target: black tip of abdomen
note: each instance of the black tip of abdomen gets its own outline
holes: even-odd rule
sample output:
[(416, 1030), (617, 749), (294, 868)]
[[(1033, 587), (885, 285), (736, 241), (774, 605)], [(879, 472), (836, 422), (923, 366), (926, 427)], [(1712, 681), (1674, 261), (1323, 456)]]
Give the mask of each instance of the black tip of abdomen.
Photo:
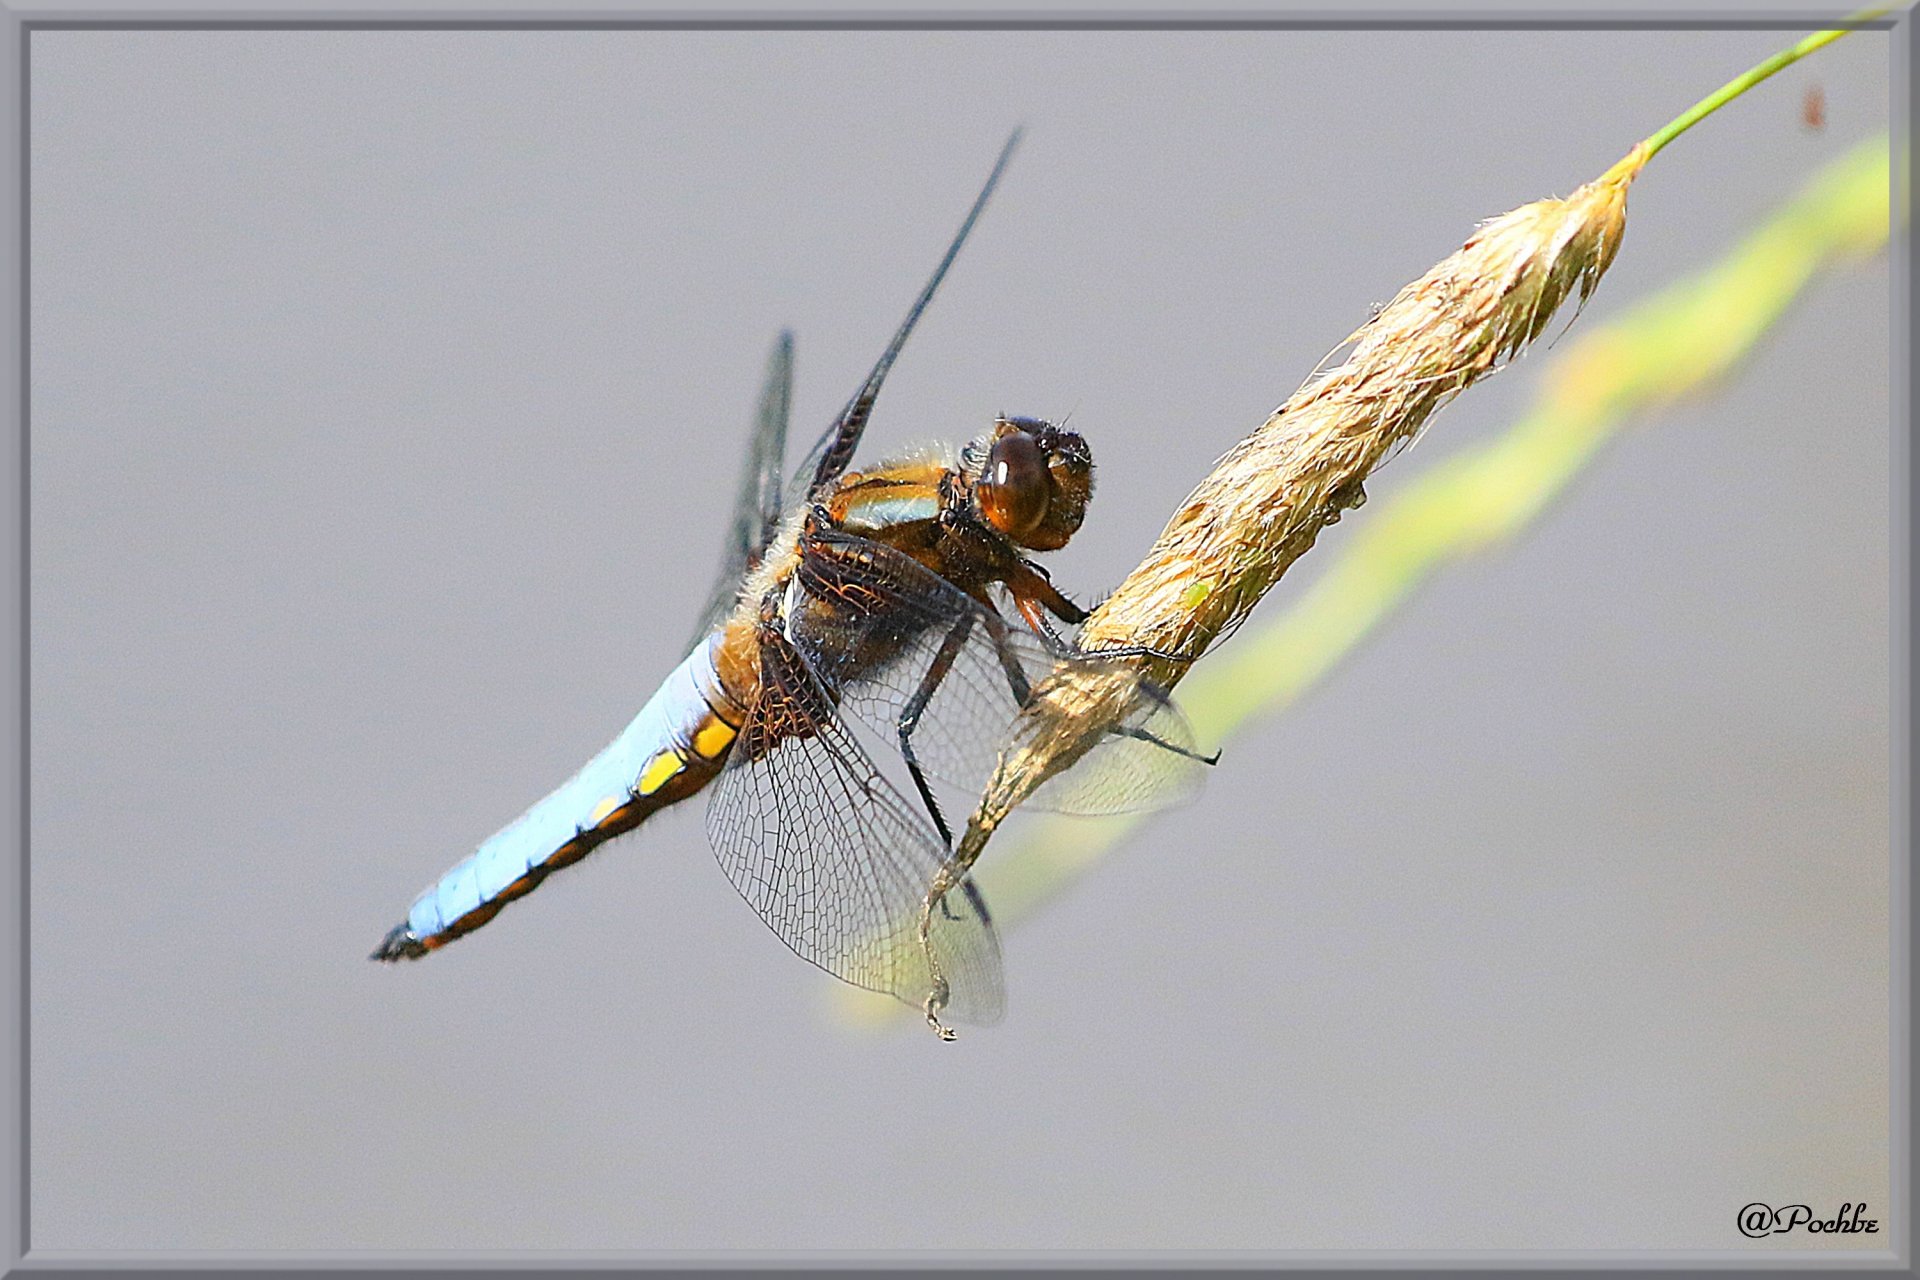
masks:
[(411, 932), (407, 923), (403, 922), (391, 929), (377, 948), (370, 954), (369, 959), (376, 961), (393, 962), (401, 959), (414, 958), (426, 954), (428, 949)]

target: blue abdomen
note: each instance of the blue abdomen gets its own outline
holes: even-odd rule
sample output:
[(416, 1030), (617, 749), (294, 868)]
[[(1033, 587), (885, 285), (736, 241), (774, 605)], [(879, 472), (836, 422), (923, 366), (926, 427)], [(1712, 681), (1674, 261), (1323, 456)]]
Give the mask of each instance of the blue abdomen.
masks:
[(716, 774), (732, 742), (735, 730), (713, 710), (719, 688), (711, 657), (718, 635), (697, 647), (664, 682), (624, 731), (566, 782), (483, 843), (416, 899), (405, 922), (393, 929), (372, 957), (388, 961), (422, 955), (486, 923), (508, 902), (531, 891), (551, 872), (579, 860), (601, 843), (633, 827), (652, 812), (698, 791)]

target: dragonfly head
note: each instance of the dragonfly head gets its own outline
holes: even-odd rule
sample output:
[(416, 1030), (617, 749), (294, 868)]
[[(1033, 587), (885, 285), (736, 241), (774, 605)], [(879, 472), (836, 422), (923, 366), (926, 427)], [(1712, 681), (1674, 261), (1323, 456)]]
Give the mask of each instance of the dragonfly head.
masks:
[(1090, 448), (1080, 435), (1034, 418), (1001, 418), (988, 435), (968, 446), (962, 464), (973, 483), (973, 500), (983, 520), (1017, 545), (1040, 552), (1062, 548), (1082, 524), (1094, 482)]

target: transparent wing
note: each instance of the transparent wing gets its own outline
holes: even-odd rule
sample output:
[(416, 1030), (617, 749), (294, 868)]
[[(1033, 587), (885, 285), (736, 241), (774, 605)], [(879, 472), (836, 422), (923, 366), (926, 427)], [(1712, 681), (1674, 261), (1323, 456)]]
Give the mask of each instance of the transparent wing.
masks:
[(1120, 663), (1055, 647), (890, 546), (841, 532), (810, 532), (802, 539), (800, 560), (788, 601), (788, 635), (846, 712), (866, 724), (929, 774), (979, 795), (1016, 727), (1017, 713), (1034, 687), (1076, 668), (1121, 683), (1127, 709), (1109, 734), (1068, 770), (1042, 784), (1025, 803), (1029, 807), (1083, 815), (1151, 810), (1184, 803), (1198, 791), (1206, 768), (1184, 716), (1164, 692)]
[[(1024, 804), (1037, 809), (1084, 815), (1151, 811), (1189, 803), (1200, 790), (1207, 767), (1217, 758), (1200, 755), (1185, 716), (1160, 687), (1144, 680), (1132, 668), (1110, 661), (1080, 657), (1072, 665), (1099, 668), (1132, 686), (1131, 703), (1099, 743), (1080, 761), (1044, 782)], [(1048, 730), (1040, 721), (1020, 721), (1005, 745), (1038, 745), (1037, 735)], [(1068, 664), (1059, 664), (1049, 678), (1061, 679)]]
[(980, 1025), (995, 1023), (1005, 1010), (999, 947), (986, 906), (970, 881), (932, 913), (928, 952), (919, 939), (920, 905), (947, 851), (926, 821), (884, 778), (838, 720), (827, 694), (777, 632), (762, 631), (762, 691), (749, 711), (727, 767), (716, 783), (707, 818), (710, 842), (731, 882), (782, 940), (799, 955), (842, 980), (893, 996), (921, 1011), (941, 979), (946, 985), (944, 1011), (955, 1020)]
[(1017, 128), (1005, 143), (995, 165), (946, 252), (861, 388), (801, 461), (795, 471), (787, 493), (787, 507), (822, 495), (847, 468), (857, 447), (884, 380), (916, 324), (960, 250), (998, 182), (1022, 133)]
[(696, 643), (710, 633), (732, 608), (743, 580), (757, 563), (779, 525), (784, 509), (782, 487), (786, 436), (791, 402), (793, 339), (790, 331), (781, 331), (770, 356), (758, 408), (754, 433), (742, 467), (732, 522), (723, 548), (722, 565), (692, 638)]

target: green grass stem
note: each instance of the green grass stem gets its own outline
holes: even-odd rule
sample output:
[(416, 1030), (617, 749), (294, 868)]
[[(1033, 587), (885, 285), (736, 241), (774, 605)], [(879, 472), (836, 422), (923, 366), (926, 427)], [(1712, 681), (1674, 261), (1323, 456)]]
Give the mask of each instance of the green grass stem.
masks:
[[(1779, 71), (1854, 30), (1857, 25), (1812, 33), (1791, 47), (1772, 56), (1702, 99), (1644, 141), (1645, 157), (1649, 158), (1691, 127)], [(1886, 13), (1885, 7), (1863, 11), (1847, 21), (1857, 24), (1873, 21)]]

